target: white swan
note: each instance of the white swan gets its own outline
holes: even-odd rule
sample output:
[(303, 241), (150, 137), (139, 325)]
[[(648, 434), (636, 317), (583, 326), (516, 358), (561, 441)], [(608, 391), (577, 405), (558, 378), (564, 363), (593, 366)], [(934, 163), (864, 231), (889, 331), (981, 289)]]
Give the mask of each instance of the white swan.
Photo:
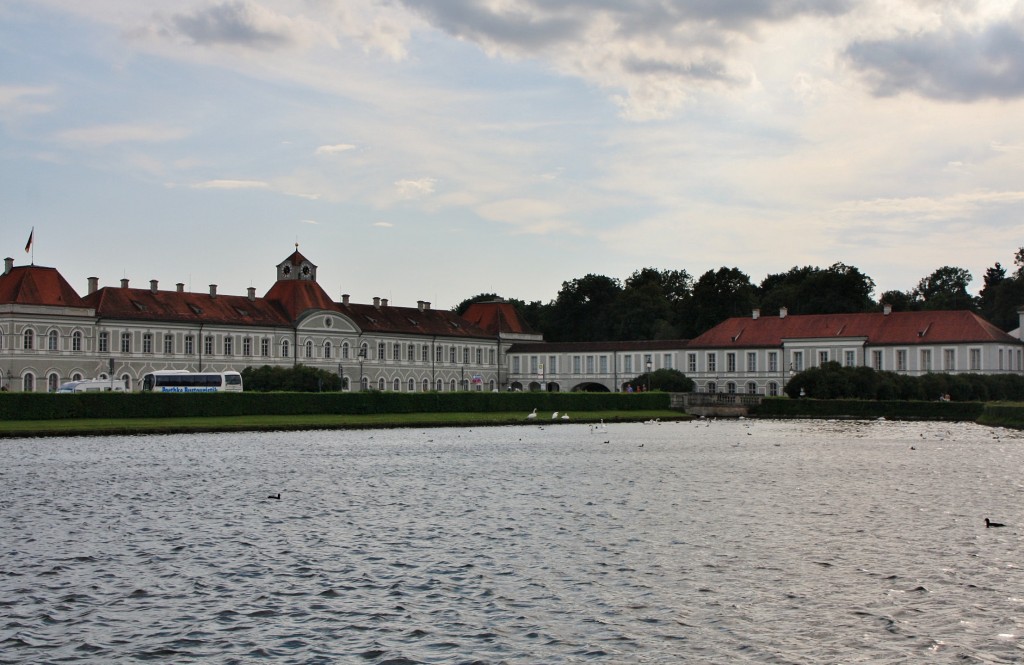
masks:
[(560, 412), (556, 411), (552, 414), (551, 419), (553, 420), (557, 419), (559, 415), (559, 413)]
[(568, 413), (564, 413), (561, 417), (561, 420), (570, 420), (570, 417)]
[(535, 407), (532, 412), (526, 416), (528, 420), (529, 419), (536, 419), (537, 415), (537, 410)]

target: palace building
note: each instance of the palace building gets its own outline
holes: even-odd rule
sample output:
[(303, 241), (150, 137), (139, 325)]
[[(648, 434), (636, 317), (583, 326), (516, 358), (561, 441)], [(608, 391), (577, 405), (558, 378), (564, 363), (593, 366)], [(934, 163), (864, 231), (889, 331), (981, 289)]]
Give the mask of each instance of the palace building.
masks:
[(657, 340), (626, 342), (547, 343), (523, 321), (510, 303), (500, 300), (472, 304), (462, 316), (418, 302), (416, 307), (397, 307), (378, 297), (370, 304), (352, 303), (346, 293), (336, 302), (316, 282), (317, 267), (297, 250), (276, 266), (276, 281), (261, 298), (251, 286), (245, 296), (220, 294), (215, 284), (203, 293), (189, 292), (179, 283), (169, 291), (153, 279), (147, 288), (133, 288), (125, 278), (118, 287), (100, 287), (96, 278), (88, 278), (87, 294), (80, 296), (54, 267), (16, 266), (8, 257), (0, 281), (0, 390), (52, 392), (69, 380), (112, 377), (137, 391), (143, 375), (154, 370), (239, 371), (247, 367), (305, 365), (338, 373), (345, 391), (374, 390), (402, 391), (587, 390), (623, 391), (639, 374), (665, 368), (676, 369), (695, 380), (698, 391), (778, 395), (793, 373), (831, 361), (914, 375), (930, 372), (969, 373), (1024, 373), (1024, 342), (967, 311), (897, 312), (790, 316), (784, 307), (777, 316), (732, 317), (692, 340)]

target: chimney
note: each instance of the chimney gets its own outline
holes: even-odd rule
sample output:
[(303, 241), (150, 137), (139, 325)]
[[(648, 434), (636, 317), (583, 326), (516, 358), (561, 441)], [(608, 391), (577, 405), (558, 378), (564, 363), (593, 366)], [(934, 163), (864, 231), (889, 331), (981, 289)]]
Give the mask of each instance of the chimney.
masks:
[(154, 280), (150, 280), (150, 289), (151, 293), (156, 294), (158, 290), (158, 280), (152, 279)]
[(382, 297), (381, 302), (381, 307), (387, 307), (388, 305), (388, 299), (383, 299)]
[(98, 277), (88, 277), (88, 287), (87, 292), (90, 294), (96, 292), (98, 289)]
[(758, 308), (754, 308), (752, 314), (752, 318), (755, 320), (759, 319), (760, 315), (760, 309)]
[(1018, 307), (1019, 329), (1019, 336), (1021, 340), (1024, 340), (1024, 307)]
[(779, 318), (782, 319), (787, 317), (788, 313), (788, 308), (786, 307), (781, 307), (779, 311)]
[(883, 303), (883, 315), (887, 316), (891, 314), (892, 310), (892, 306), (891, 305), (887, 303)]
[(256, 291), (255, 287), (248, 287), (247, 292), (247, 296), (249, 301), (255, 301), (256, 295), (255, 296)]
[(418, 301), (417, 302), (417, 308), (419, 311), (423, 311), (424, 307), (424, 301), (420, 300)]
[(380, 306), (380, 298), (378, 297), (374, 297), (373, 300), (373, 306), (377, 308), (381, 307)]
[(179, 294), (184, 292), (184, 283), (177, 283), (176, 286), (176, 290)]
[(342, 304), (347, 306), (348, 304), (349, 306), (350, 298), (350, 294), (344, 293), (342, 295)]
[(211, 298), (215, 298), (217, 295), (217, 286), (216, 284), (212, 284), (210, 285), (209, 286), (209, 293), (211, 297)]
[(126, 289), (129, 288), (129, 281), (127, 278), (123, 278), (120, 283), (122, 288)]
[(8, 256), (5, 260), (5, 266), (4, 275), (10, 273), (13, 268), (14, 263), (14, 259)]
[(423, 311), (427, 311), (430, 310), (431, 303), (428, 301), (424, 301), (423, 304)]

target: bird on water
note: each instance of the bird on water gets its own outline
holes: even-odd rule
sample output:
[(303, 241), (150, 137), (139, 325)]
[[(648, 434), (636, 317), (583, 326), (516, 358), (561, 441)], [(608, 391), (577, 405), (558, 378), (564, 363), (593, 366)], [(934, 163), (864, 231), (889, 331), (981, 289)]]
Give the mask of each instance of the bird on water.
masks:
[(1005, 527), (1006, 525), (1004, 524), (990, 521), (989, 518), (985, 518), (986, 529), (987, 528)]
[(280, 492), (275, 495), (268, 495), (267, 498), (270, 499), (280, 500), (281, 496)]

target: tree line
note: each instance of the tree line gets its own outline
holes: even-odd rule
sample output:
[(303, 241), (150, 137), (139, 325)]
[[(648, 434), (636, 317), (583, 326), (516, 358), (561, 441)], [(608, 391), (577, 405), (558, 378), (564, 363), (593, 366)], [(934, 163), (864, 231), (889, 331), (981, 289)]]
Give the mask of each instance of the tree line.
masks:
[[(770, 315), (785, 306), (790, 314), (853, 313), (879, 311), (883, 302), (896, 311), (937, 310), (972, 310), (1005, 331), (1018, 327), (1017, 307), (1024, 305), (1024, 246), (1014, 254), (1015, 269), (1009, 271), (997, 262), (985, 272), (983, 285), (976, 297), (967, 291), (973, 277), (967, 269), (951, 266), (939, 267), (908, 291), (887, 291), (874, 301), (875, 282), (857, 268), (838, 262), (826, 268), (806, 266), (767, 276), (757, 285), (737, 267), (709, 270), (695, 280), (686, 270), (639, 269), (624, 280), (593, 274), (563, 282), (555, 299), (547, 303), (506, 298), (516, 306), (523, 319), (550, 342), (577, 341), (622, 341), (693, 338), (730, 317), (749, 316), (755, 307)], [(493, 293), (483, 293), (463, 301), (453, 309), (461, 315), (471, 303), (500, 297)]]

